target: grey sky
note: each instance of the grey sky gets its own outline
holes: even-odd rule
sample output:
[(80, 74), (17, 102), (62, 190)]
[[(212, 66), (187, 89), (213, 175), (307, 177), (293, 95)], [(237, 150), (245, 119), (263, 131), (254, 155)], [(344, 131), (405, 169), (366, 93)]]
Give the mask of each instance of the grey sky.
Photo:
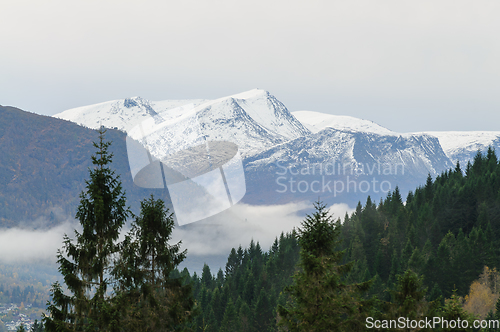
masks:
[(151, 100), (198, 98), (217, 98), (258, 87), (270, 91), (291, 110), (310, 110), (369, 119), (396, 131), (453, 130), (500, 130), (500, 37), (500, 1), (401, 1), (345, 1), (189, 1), (37, 1), (1, 0), (0, 8), (0, 104), (14, 106), (37, 113), (54, 114), (69, 108), (138, 95)]

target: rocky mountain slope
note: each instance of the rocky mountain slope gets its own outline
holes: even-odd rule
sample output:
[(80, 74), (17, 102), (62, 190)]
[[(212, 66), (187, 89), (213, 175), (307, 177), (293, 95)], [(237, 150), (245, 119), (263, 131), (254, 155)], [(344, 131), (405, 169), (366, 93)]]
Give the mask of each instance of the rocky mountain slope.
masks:
[(317, 132), (326, 128), (332, 128), (343, 131), (350, 131), (376, 134), (394, 136), (406, 136), (410, 135), (414, 136), (429, 135), (438, 138), (440, 144), (443, 150), (452, 163), (459, 161), (464, 168), (468, 161), (472, 160), (477, 151), (485, 152), (489, 146), (494, 147), (497, 151), (500, 150), (500, 131), (496, 132), (490, 131), (451, 131), (439, 132), (435, 131), (406, 134), (397, 133), (381, 126), (371, 121), (356, 118), (348, 116), (341, 116), (309, 111), (297, 111), (292, 113), (294, 116), (313, 132)]

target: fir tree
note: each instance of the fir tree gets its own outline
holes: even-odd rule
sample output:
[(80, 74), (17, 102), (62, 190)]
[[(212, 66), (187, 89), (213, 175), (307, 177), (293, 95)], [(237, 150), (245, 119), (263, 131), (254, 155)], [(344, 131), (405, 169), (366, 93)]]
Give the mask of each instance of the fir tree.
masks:
[(75, 230), (76, 243), (65, 234), (63, 250), (58, 251), (58, 258), (59, 270), (71, 295), (64, 294), (61, 286), (57, 281), (53, 286), (51, 292), (53, 302), (49, 304), (48, 309), (49, 315), (44, 317), (45, 326), (47, 331), (63, 331), (94, 330), (105, 331), (113, 320), (113, 313), (110, 307), (110, 296), (108, 292), (110, 283), (106, 276), (109, 274), (113, 256), (117, 251), (117, 241), (120, 230), (130, 213), (126, 206), (126, 201), (119, 177), (108, 167), (112, 160), (112, 155), (108, 151), (111, 142), (104, 142), (105, 131), (102, 127), (99, 131), (99, 141), (93, 144), (97, 151), (92, 157), (94, 168), (89, 170), (91, 180), (86, 180), (86, 190), (80, 194), (80, 202), (76, 215), (83, 229), (81, 233)]
[(329, 213), (325, 205), (317, 201), (314, 205), (316, 211), (311, 215), (307, 215), (302, 224), (302, 228), (298, 230), (298, 241), (301, 248), (299, 265), (300, 271), (295, 275), (293, 284), (287, 288), (292, 300), (284, 307), (279, 305), (280, 325), (286, 326), (290, 331), (350, 331), (363, 330), (365, 310), (369, 309), (370, 305), (361, 299), (360, 293), (369, 290), (370, 282), (366, 282), (358, 284), (346, 284), (342, 279), (352, 268), (352, 263), (340, 265), (344, 252), (336, 250), (339, 244), (340, 223), (334, 223), (333, 218)]
[(270, 325), (271, 321), (273, 317), (273, 311), (270, 305), (269, 298), (264, 289), (261, 289), (260, 293), (255, 305), (255, 323), (254, 325), (258, 331), (267, 331)]
[(429, 317), (433, 316), (440, 305), (440, 301), (432, 302), (428, 302), (425, 297), (427, 290), (423, 285), (423, 277), (419, 277), (416, 273), (409, 269), (402, 274), (397, 276), (398, 281), (396, 285), (395, 290), (391, 291), (393, 300), (389, 305), (387, 312), (389, 316), (388, 319), (397, 319), (400, 317), (407, 317), (413, 320), (421, 319), (425, 317)]
[(205, 263), (203, 267), (201, 281), (202, 284), (205, 288), (210, 289), (212, 288), (213, 281), (213, 277), (210, 270), (210, 267)]
[(172, 273), (186, 256), (186, 251), (180, 251), (180, 242), (173, 245), (169, 244), (174, 224), (173, 215), (166, 209), (162, 200), (155, 200), (153, 196), (141, 202), (141, 214), (136, 217), (131, 230), (122, 246), (121, 254), (113, 273), (118, 282), (115, 291), (118, 295), (115, 302), (120, 310), (120, 321), (121, 329), (125, 331), (175, 331), (183, 329), (193, 314), (194, 300), (192, 296), (191, 284), (184, 285), (182, 281), (185, 277), (172, 278)]
[(451, 298), (446, 300), (444, 305), (440, 316), (444, 320), (449, 321), (468, 320), (468, 328), (452, 328), (447, 324), (442, 324), (443, 331), (473, 331), (472, 327), (473, 325), (472, 323), (475, 317), (464, 310), (460, 299), (457, 295), (454, 289)]
[(237, 312), (234, 305), (233, 304), (232, 300), (229, 300), (222, 320), (221, 325), (220, 331), (223, 332), (236, 332), (240, 331), (240, 329), (238, 325), (238, 321)]

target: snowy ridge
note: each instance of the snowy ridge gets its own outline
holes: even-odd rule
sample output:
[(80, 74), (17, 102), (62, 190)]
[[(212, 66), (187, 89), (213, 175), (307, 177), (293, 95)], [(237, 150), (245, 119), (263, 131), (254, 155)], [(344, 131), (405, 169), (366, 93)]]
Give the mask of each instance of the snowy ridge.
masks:
[[(325, 180), (351, 182), (355, 177), (358, 184), (375, 181), (389, 183), (393, 190), (397, 184), (401, 190), (411, 190), (424, 183), (429, 172), (433, 177), (454, 166), (454, 161), (459, 160), (463, 168), (467, 160), (472, 158), (478, 149), (484, 151), (489, 144), (500, 150), (500, 132), (440, 132), (396, 133), (373, 122), (348, 116), (340, 116), (307, 111), (290, 112), (283, 104), (267, 91), (256, 89), (212, 100), (179, 100), (151, 101), (138, 97), (117, 100), (73, 109), (60, 113), (55, 116), (94, 128), (102, 125), (123, 130), (147, 147), (152, 155), (167, 165), (181, 167), (189, 163), (184, 152), (206, 142), (219, 141), (234, 143), (243, 160), (247, 187), (246, 203), (267, 204), (278, 201), (285, 202), (295, 199), (318, 199), (316, 192), (280, 191), (284, 182), (277, 182), (282, 174), (311, 183), (323, 180), (323, 175), (308, 175), (282, 171), (291, 168), (296, 170), (324, 165), (347, 165), (354, 173), (337, 173)], [(358, 193), (348, 192), (342, 197), (352, 202), (358, 202)], [(379, 198), (385, 194), (372, 186), (368, 194)], [(323, 192), (319, 196), (335, 200), (335, 193)], [(200, 162), (193, 169), (204, 169), (204, 164)]]
[(70, 109), (54, 115), (54, 117), (67, 120), (94, 129), (98, 129), (101, 125), (110, 128), (115, 128), (127, 132), (137, 124), (149, 117), (155, 117), (160, 112), (181, 107), (184, 105), (191, 104), (197, 105), (203, 102), (203, 100), (172, 100), (160, 102), (151, 102), (140, 97), (133, 97), (124, 99), (110, 101), (97, 104)]
[(198, 142), (200, 136), (206, 140), (224, 140), (237, 144), (241, 154), (245, 156), (256, 153), (272, 146), (311, 133), (276, 98), (266, 91), (258, 89), (249, 91), (213, 100), (188, 100), (151, 102), (139, 97), (119, 100), (67, 110), (54, 116), (93, 128), (97, 128), (102, 125), (123, 130), (135, 138), (141, 140), (142, 135), (129, 132), (139, 124), (149, 120), (154, 121), (156, 131), (149, 133), (147, 139), (141, 141), (150, 149), (153, 155), (160, 159), (172, 153)]
[(383, 162), (388, 163), (402, 163), (407, 167), (413, 168), (413, 172), (437, 174), (447, 167), (451, 167), (446, 154), (443, 150), (438, 139), (430, 133), (400, 133), (394, 132), (373, 122), (348, 116), (333, 115), (309, 111), (298, 111), (292, 113), (298, 120), (302, 122), (314, 133), (334, 133), (338, 131), (351, 134), (355, 141), (353, 151), (349, 156), (344, 152), (343, 156), (328, 155), (324, 152), (320, 153), (320, 159), (333, 158), (327, 161), (348, 160), (353, 163)]
[[(167, 100), (154, 102), (138, 97), (117, 100), (71, 109), (54, 116), (78, 123), (91, 128), (97, 128), (102, 125), (128, 132), (138, 124), (150, 118), (160, 131), (151, 134), (149, 138), (143, 142), (158, 159), (196, 143), (196, 137), (202, 136), (206, 140), (224, 140), (237, 144), (243, 157), (249, 157), (295, 139), (317, 133), (329, 128), (339, 131), (369, 135), (376, 140), (383, 136), (400, 137), (404, 140), (426, 142), (425, 135), (437, 137), (446, 156), (453, 162), (458, 160), (464, 166), (478, 150), (485, 151), (490, 145), (500, 150), (500, 132), (440, 132), (400, 133), (394, 132), (371, 121), (345, 116), (327, 114), (309, 111), (299, 111), (290, 113), (284, 105), (267, 91), (256, 89), (213, 100)], [(426, 169), (433, 173), (427, 164)]]
[[(323, 200), (333, 202), (345, 202), (354, 206), (366, 194), (377, 200), (385, 196), (388, 190), (394, 190), (397, 185), (403, 194), (424, 183), (429, 173), (434, 177), (446, 169), (452, 168), (453, 165), (444, 153), (437, 138), (429, 135), (411, 135), (407, 136), (383, 135), (326, 128), (318, 132), (283, 143), (250, 157), (245, 160), (245, 169), (248, 182), (246, 201), (251, 204), (285, 203), (294, 200), (315, 200), (319, 197)], [(268, 193), (265, 197), (262, 193)]]
[(247, 169), (257, 170), (270, 164), (279, 162), (285, 165), (308, 163), (330, 163), (351, 164), (355, 170), (361, 165), (367, 165), (376, 163), (399, 164), (404, 165), (405, 171), (413, 176), (421, 176), (425, 177), (428, 173), (436, 175), (443, 170), (453, 166), (443, 151), (437, 138), (429, 135), (417, 135), (403, 136), (370, 134), (326, 128), (320, 132), (293, 140), (271, 148), (259, 154), (247, 159), (248, 163)]
[(494, 144), (494, 142), (500, 138), (500, 132), (487, 131), (483, 132), (479, 131), (451, 131), (449, 132), (424, 132), (427, 134), (434, 136), (438, 138), (445, 153), (450, 157), (464, 150), (467, 150), (471, 152), (476, 152), (478, 149), (481, 150), (490, 145)]
[(500, 151), (500, 132), (488, 131), (457, 131), (441, 132), (435, 131), (437, 132), (426, 132), (422, 133), (434, 136), (438, 138), (444, 151), (453, 163), (459, 161), (463, 169), (468, 161), (472, 160), (477, 151), (485, 152), (490, 145), (497, 150), (495, 151)]
[(400, 133), (394, 132), (371, 121), (356, 118), (348, 116), (333, 115), (309, 111), (297, 111), (292, 113), (301, 122), (310, 130), (315, 133), (328, 128), (344, 131), (365, 133), (390, 136), (400, 136), (409, 139), (412, 137), (416, 138), (425, 135), (436, 137), (444, 152), (449, 159), (454, 163), (458, 160), (463, 167), (471, 160), (478, 150), (484, 152), (490, 145), (500, 151), (500, 132), (486, 131), (487, 132), (475, 131), (450, 131), (446, 132), (440, 131), (405, 133)]
[(310, 130), (315, 133), (327, 128), (333, 128), (339, 130), (344, 130), (356, 132), (363, 132), (384, 135), (401, 135), (379, 125), (371, 121), (355, 118), (356, 117), (346, 116), (334, 115), (310, 111), (296, 111), (291, 113)]

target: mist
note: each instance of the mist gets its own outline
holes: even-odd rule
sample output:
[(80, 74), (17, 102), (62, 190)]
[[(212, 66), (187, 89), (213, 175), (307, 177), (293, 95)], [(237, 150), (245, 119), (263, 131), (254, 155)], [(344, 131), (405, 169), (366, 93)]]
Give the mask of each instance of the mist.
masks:
[(74, 228), (79, 225), (73, 221), (67, 221), (55, 227), (48, 229), (34, 229), (20, 228), (0, 229), (0, 262), (5, 263), (42, 263), (51, 264), (56, 262), (57, 250), (62, 247), (63, 237), (65, 233), (71, 237), (74, 233)]
[[(182, 266), (188, 266), (190, 271), (201, 271), (204, 262), (209, 262), (216, 268), (224, 265), (231, 248), (236, 248), (240, 245), (244, 248), (248, 247), (250, 241), (259, 242), (263, 251), (267, 251), (271, 246), (275, 238), (300, 226), (305, 214), (313, 208), (309, 202), (300, 202), (281, 205), (263, 206), (255, 206), (244, 204), (237, 204), (222, 213), (203, 221), (174, 228), (172, 235), (171, 244), (181, 241), (181, 250), (187, 249), (187, 259)], [(64, 233), (74, 239), (74, 229), (82, 230), (77, 220), (68, 220), (55, 227), (48, 229), (22, 227), (6, 229), (0, 229), (0, 263), (17, 264), (35, 263), (52, 265), (56, 263), (58, 249), (62, 249)], [(336, 204), (329, 207), (330, 211), (334, 217), (342, 219), (346, 212), (350, 214), (354, 211), (346, 204)], [(120, 239), (121, 241), (130, 228), (128, 224), (122, 228)], [(42, 225), (43, 221), (37, 220), (36, 225)], [(22, 223), (26, 225), (34, 223)]]
[[(187, 267), (190, 272), (201, 273), (204, 263), (208, 264), (213, 271), (224, 266), (231, 249), (240, 246), (247, 248), (252, 240), (259, 243), (263, 251), (269, 250), (273, 242), (281, 233), (291, 232), (293, 228), (300, 227), (306, 213), (310, 213), (312, 206), (310, 202), (300, 202), (281, 205), (263, 206), (255, 206), (243, 204), (237, 204), (214, 218), (197, 223), (175, 228), (173, 232), (172, 244), (182, 240), (181, 249), (187, 249), (187, 258), (180, 267)], [(354, 210), (345, 203), (330, 205), (329, 210), (335, 219), (344, 217), (345, 213), (351, 214)]]

